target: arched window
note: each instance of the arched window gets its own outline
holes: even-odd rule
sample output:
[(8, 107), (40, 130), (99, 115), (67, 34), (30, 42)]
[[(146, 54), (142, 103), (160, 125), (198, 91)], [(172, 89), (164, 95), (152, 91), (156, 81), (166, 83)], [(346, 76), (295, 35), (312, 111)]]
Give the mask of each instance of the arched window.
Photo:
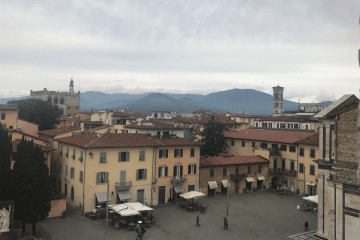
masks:
[(47, 101), (51, 103), (52, 101), (52, 96), (48, 96), (48, 100)]
[(58, 97), (56, 95), (54, 98), (54, 104), (57, 104), (58, 102)]
[(71, 190), (71, 200), (74, 200), (74, 189), (72, 185)]

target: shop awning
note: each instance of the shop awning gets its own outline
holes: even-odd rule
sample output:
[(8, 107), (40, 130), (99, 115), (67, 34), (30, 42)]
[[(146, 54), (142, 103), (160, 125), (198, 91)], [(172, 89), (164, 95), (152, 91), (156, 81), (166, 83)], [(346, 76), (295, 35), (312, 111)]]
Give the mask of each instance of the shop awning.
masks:
[(246, 178), (246, 181), (249, 182), (254, 182), (255, 181), (254, 178)]
[(173, 186), (176, 193), (184, 193), (185, 191), (181, 185), (175, 185), (177, 186)]
[(210, 189), (217, 189), (218, 186), (216, 181), (209, 181), (208, 184)]
[(259, 176), (258, 175), (257, 180), (265, 180), (265, 177), (263, 176)]
[(307, 182), (306, 184), (310, 186), (315, 186), (317, 184), (312, 182)]
[[(96, 193), (96, 197), (98, 202), (100, 203), (108, 201), (107, 200), (107, 192), (98, 192), (100, 193)], [(109, 201), (111, 201), (110, 197), (109, 196)]]
[(120, 200), (121, 201), (128, 200), (132, 199), (130, 194), (129, 191), (130, 190), (126, 190), (118, 192), (118, 196)]
[[(228, 181), (226, 180), (221, 180), (222, 183), (224, 188), (227, 188)], [(229, 185), (230, 187), (230, 183), (229, 181)]]

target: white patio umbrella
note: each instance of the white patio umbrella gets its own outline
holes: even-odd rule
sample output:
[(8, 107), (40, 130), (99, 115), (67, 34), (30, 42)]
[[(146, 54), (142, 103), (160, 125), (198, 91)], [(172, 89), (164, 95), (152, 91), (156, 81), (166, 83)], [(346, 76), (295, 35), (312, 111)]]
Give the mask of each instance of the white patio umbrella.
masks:
[(316, 203), (318, 203), (318, 195), (313, 196), (303, 197), (304, 200), (310, 201)]
[(206, 195), (202, 193), (197, 191), (191, 191), (186, 193), (180, 194), (180, 197), (183, 197), (185, 199), (193, 199), (193, 198), (205, 196)]

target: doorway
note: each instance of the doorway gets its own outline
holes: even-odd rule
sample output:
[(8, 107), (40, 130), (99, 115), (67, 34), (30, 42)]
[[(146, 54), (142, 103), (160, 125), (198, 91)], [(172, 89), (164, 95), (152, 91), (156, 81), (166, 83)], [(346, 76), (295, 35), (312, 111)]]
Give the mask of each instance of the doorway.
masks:
[(277, 177), (273, 177), (272, 179), (272, 183), (271, 184), (273, 189), (277, 189), (279, 185), (279, 178)]
[(158, 200), (158, 204), (165, 204), (165, 197), (166, 187), (164, 186), (159, 186), (159, 191)]
[(252, 182), (247, 181), (246, 184), (246, 190), (250, 192), (252, 188)]
[(264, 180), (257, 180), (257, 188), (258, 190), (262, 190), (262, 187), (263, 183), (262, 185), (263, 181)]

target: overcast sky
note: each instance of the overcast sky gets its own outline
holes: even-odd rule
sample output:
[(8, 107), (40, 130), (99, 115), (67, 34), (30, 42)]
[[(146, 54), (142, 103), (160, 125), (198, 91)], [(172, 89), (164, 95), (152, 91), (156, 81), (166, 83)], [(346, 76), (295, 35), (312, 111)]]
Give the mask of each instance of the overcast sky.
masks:
[(76, 91), (85, 92), (91, 90), (113, 93), (121, 92), (136, 93), (150, 92), (197, 93), (203, 94), (235, 88), (250, 88), (272, 94), (272, 87), (279, 84), (284, 87), (284, 97), (289, 100), (305, 102), (332, 100), (346, 94), (354, 94), (359, 97), (360, 73), (357, 52), (360, 47), (359, 36), (359, 22), (360, 4), (359, 0), (289, 1), (233, 1), (221, 0), (191, 1), (113, 0), (33, 1), (2, 0), (0, 4), (1, 38), (0, 53), (0, 97), (9, 97), (29, 95), (30, 90), (41, 90), (45, 88), (51, 90), (68, 91), (69, 81), (73, 76)]

